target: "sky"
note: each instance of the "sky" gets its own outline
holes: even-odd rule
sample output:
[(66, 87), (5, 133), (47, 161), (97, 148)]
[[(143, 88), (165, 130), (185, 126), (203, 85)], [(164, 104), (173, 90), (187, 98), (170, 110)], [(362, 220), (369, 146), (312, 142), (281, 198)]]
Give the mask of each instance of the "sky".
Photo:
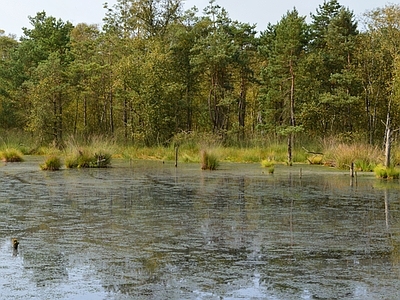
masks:
[[(103, 7), (104, 2), (108, 2), (111, 7), (117, 0), (70, 0), (66, 1), (54, 0), (0, 0), (0, 29), (4, 30), (6, 35), (13, 34), (19, 37), (22, 35), (22, 27), (30, 28), (28, 16), (35, 16), (37, 12), (45, 11), (48, 16), (52, 16), (58, 19), (61, 18), (64, 22), (69, 21), (75, 25), (82, 22), (90, 24), (101, 24), (106, 11)], [(256, 30), (261, 31), (266, 29), (268, 23), (276, 24), (287, 12), (295, 7), (302, 16), (308, 16), (315, 11), (325, 0), (217, 0), (216, 3), (225, 8), (231, 19), (246, 23), (257, 24)], [(364, 12), (380, 7), (383, 7), (391, 2), (384, 0), (339, 0), (339, 3), (353, 11), (356, 17), (361, 17)], [(208, 4), (210, 0), (184, 0), (184, 9), (196, 6), (201, 13)]]

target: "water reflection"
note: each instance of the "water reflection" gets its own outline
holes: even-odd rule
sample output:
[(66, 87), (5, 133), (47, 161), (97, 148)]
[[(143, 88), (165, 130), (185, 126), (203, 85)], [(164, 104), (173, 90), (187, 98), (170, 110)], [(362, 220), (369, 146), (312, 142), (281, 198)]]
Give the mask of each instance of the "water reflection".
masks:
[[(9, 164), (0, 168), (0, 224), (0, 288), (4, 297), (41, 297), (47, 299), (267, 299), (353, 299), (397, 297), (399, 293), (400, 230), (398, 181), (389, 185), (370, 176), (358, 176), (356, 184), (350, 185), (348, 172), (329, 172), (325, 169), (302, 166), (301, 177), (299, 168), (277, 167), (274, 175), (264, 175), (258, 165), (223, 165), (223, 169), (216, 172), (200, 171), (197, 165), (181, 165), (177, 168), (155, 162), (115, 163), (114, 168), (99, 170), (67, 170), (51, 173), (38, 171), (37, 162), (28, 162), (21, 164)], [(11, 239), (14, 235), (20, 239), (20, 253), (12, 257)]]

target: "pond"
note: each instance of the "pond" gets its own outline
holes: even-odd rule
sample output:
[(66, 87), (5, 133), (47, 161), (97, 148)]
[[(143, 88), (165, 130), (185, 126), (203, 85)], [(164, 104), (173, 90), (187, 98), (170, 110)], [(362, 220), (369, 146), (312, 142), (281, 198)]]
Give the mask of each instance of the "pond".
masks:
[[(58, 172), (44, 172), (38, 167), (44, 158), (29, 156), (24, 163), (0, 164), (0, 282), (1, 298), (31, 299), (400, 299), (400, 185), (398, 181), (382, 181), (369, 174), (360, 174), (352, 180), (348, 173), (317, 166), (276, 166), (273, 176), (264, 171), (259, 164), (222, 164), (219, 171), (201, 171), (198, 164), (180, 164), (176, 169), (172, 163), (114, 160), (112, 168), (96, 169), (62, 170)], [(18, 253), (13, 253), (11, 238), (19, 238)]]

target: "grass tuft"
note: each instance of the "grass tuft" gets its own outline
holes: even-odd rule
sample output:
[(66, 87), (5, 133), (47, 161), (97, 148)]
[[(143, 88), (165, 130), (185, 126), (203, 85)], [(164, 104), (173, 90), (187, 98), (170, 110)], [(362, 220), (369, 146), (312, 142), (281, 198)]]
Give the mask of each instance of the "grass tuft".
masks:
[(12, 148), (8, 148), (0, 152), (0, 155), (1, 159), (5, 162), (22, 162), (23, 160), (23, 155), (21, 151), (17, 149)]
[(382, 151), (378, 147), (366, 144), (356, 143), (349, 144), (343, 143), (338, 143), (334, 140), (330, 140), (326, 143), (325, 141), (324, 150), (325, 157), (327, 161), (334, 161), (337, 168), (342, 169), (348, 169), (352, 162), (356, 162), (356, 167), (361, 171), (367, 170), (371, 170), (373, 166), (377, 165), (381, 161), (382, 155)]
[(97, 151), (93, 153), (87, 149), (82, 149), (68, 156), (65, 163), (67, 168), (104, 168), (108, 167), (111, 163), (111, 154), (105, 151)]
[(201, 169), (204, 170), (216, 170), (219, 166), (219, 161), (217, 156), (216, 155), (205, 150), (202, 150), (200, 154), (201, 165)]
[(307, 158), (307, 161), (312, 165), (322, 165), (323, 163), (323, 155), (319, 154), (315, 154)]
[(379, 178), (388, 179), (399, 179), (400, 171), (397, 169), (393, 167), (384, 167), (383, 165), (379, 165), (374, 168), (375, 175)]
[(43, 170), (53, 171), (60, 170), (62, 163), (61, 165), (61, 160), (58, 156), (52, 155), (46, 159), (44, 163), (40, 165), (40, 168)]

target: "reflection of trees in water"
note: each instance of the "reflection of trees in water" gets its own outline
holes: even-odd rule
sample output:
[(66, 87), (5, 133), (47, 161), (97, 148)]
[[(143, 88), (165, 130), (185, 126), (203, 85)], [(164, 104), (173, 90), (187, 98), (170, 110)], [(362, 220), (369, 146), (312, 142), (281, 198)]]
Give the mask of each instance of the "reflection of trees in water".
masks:
[[(400, 209), (400, 204), (398, 198), (392, 199), (391, 191), (393, 186), (392, 182), (381, 181), (380, 183), (376, 185), (377, 188), (383, 191), (384, 211), (385, 215), (385, 222), (390, 249), (390, 254), (391, 260), (393, 265), (400, 266)], [(395, 183), (395, 188), (399, 189), (398, 183)]]
[[(68, 281), (67, 266), (88, 264), (103, 288), (113, 294), (122, 294), (138, 298), (166, 298), (177, 293), (175, 298), (182, 298), (180, 292), (185, 291), (187, 296), (194, 290), (213, 291), (216, 287), (230, 289), (235, 282), (247, 284), (246, 280), (256, 273), (260, 273), (260, 284), (274, 288), (301, 293), (305, 279), (347, 286), (345, 282), (332, 278), (339, 275), (337, 269), (351, 270), (352, 274), (363, 274), (351, 259), (370, 258), (370, 265), (379, 256), (385, 263), (390, 259), (397, 264), (399, 260), (397, 229), (400, 225), (398, 200), (367, 186), (376, 181), (359, 179), (355, 187), (349, 187), (348, 177), (310, 176), (304, 172), (301, 179), (297, 173), (283, 178), (278, 172), (271, 176), (258, 176), (226, 175), (221, 171), (179, 176), (172, 172), (163, 171), (126, 178), (121, 173), (115, 182), (100, 171), (98, 181), (67, 183), (60, 189), (58, 183), (50, 186), (54, 191), (51, 197), (44, 195), (35, 204), (21, 205), (20, 211), (31, 219), (20, 217), (19, 226), (36, 241), (35, 248), (24, 252), (25, 269), (30, 271), (38, 285), (56, 281)], [(386, 241), (385, 223), (391, 228), (392, 244)], [(70, 257), (64, 258), (57, 249), (65, 246)], [(49, 243), (46, 250), (38, 245), (44, 241)], [(37, 219), (49, 226), (37, 227)], [(54, 232), (50, 240), (44, 233)], [(392, 252), (386, 250), (388, 245), (393, 245)], [(72, 257), (82, 257), (74, 261)]]

